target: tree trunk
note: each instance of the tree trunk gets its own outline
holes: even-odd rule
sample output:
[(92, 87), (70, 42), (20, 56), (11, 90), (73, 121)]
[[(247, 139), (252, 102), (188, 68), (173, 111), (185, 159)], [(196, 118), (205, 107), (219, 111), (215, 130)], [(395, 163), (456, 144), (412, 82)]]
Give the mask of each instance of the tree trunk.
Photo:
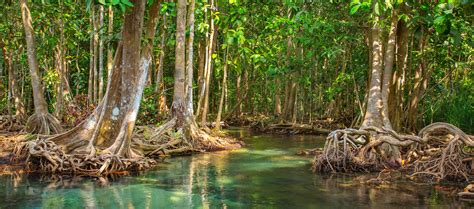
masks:
[(62, 58), (63, 60), (63, 52), (62, 48), (59, 44), (56, 48), (56, 68), (58, 72), (59, 81), (59, 85), (57, 86), (56, 101), (55, 109), (54, 114), (57, 118), (61, 118), (62, 114), (63, 104), (64, 103), (63, 98), (64, 98), (63, 91), (64, 85), (63, 74), (64, 72)]
[(176, 44), (175, 55), (174, 90), (172, 108), (172, 114), (176, 119), (176, 127), (182, 127), (184, 123), (185, 111), (186, 104), (185, 103), (186, 99), (185, 88), (186, 87), (185, 80), (185, 45), (186, 13), (186, 0), (178, 0), (177, 5), (177, 14), (176, 18), (177, 23), (176, 30)]
[(288, 80), (287, 79), (285, 83), (284, 96), (283, 111), (280, 118), (280, 123), (283, 123), (286, 119), (286, 115), (287, 115), (290, 97), (291, 75)]
[(422, 28), (421, 37), (419, 41), (420, 59), (417, 69), (415, 71), (414, 85), (413, 87), (412, 94), (410, 94), (410, 102), (408, 110), (408, 115), (407, 126), (408, 130), (413, 131), (417, 131), (418, 113), (418, 105), (423, 94), (424, 90), (425, 82), (427, 82), (428, 70), (426, 69), (424, 49), (425, 49), (427, 37), (425, 33)]
[[(1, 57), (3, 58), (3, 62), (3, 63), (1, 61), (0, 59), (0, 77), (3, 77), (3, 74), (5, 69), (4, 64), (3, 64), (4, 62), (6, 65), (6, 59), (4, 55), (3, 49), (5, 48), (3, 42), (3, 41), (0, 37), (0, 48), (2, 51)], [(5, 86), (5, 88), (7, 88), (6, 85), (2, 85), (3, 80), (0, 79), (0, 86)], [(5, 89), (0, 89), (0, 91), (4, 90)]]
[(289, 96), (288, 101), (288, 106), (287, 108), (285, 120), (293, 122), (295, 111), (296, 104), (297, 84), (294, 80), (294, 77), (290, 82)]
[(390, 121), (389, 112), (389, 102), (390, 88), (392, 83), (391, 78), (392, 80), (392, 71), (394, 63), (395, 51), (396, 38), (398, 21), (398, 16), (397, 11), (393, 8), (391, 23), (387, 45), (385, 55), (384, 62), (384, 66), (383, 79), (381, 97), (382, 95), (382, 114), (383, 124), (385, 128), (392, 129), (392, 125)]
[(27, 53), (29, 68), (31, 76), (32, 86), (34, 97), (35, 112), (45, 114), (47, 113), (47, 104), (44, 98), (43, 89), (41, 82), (41, 77), (37, 60), (36, 55), (36, 49), (34, 37), (34, 32), (32, 26), (32, 22), (30, 13), (25, 0), (20, 0), (22, 15), (23, 23), (25, 31), (25, 35), (27, 44)]
[[(7, 83), (4, 83), (4, 78), (3, 74), (5, 70), (6, 67), (4, 66), (4, 62), (6, 66), (6, 59), (4, 55), (4, 48), (5, 50), (3, 39), (4, 38), (0, 37), (0, 50), (2, 50), (2, 52), (0, 55), (0, 99), (2, 99), (1, 97), (5, 95), (7, 99), (7, 107), (9, 112), (10, 110), (10, 98), (9, 89), (8, 90), (9, 83), (7, 79)], [(7, 76), (4, 76), (8, 78), (8, 73), (7, 71)], [(11, 113), (7, 113), (10, 115), (11, 115)]]
[(187, 77), (187, 113), (190, 115), (194, 115), (193, 104), (193, 54), (194, 32), (194, 18), (195, 2), (196, 1), (192, 0), (189, 2), (189, 6), (187, 16), (187, 22), (186, 20), (189, 30), (189, 36), (187, 42), (187, 55), (186, 59), (187, 63), (186, 65)]
[(244, 112), (248, 112), (250, 108), (249, 108), (251, 104), (250, 103), (251, 99), (250, 101), (251, 94), (250, 96), (249, 76), (249, 69), (245, 69), (243, 74), (244, 84), (243, 83), (245, 94), (246, 96), (242, 98), (242, 99), (244, 103), (243, 108), (241, 108), (241, 114), (243, 109)]
[(23, 24), (25, 32), (25, 37), (27, 45), (27, 52), (28, 62), (32, 85), (34, 105), (35, 107), (35, 114), (31, 116), (28, 120), (26, 127), (28, 132), (44, 134), (59, 133), (63, 131), (58, 120), (48, 112), (47, 105), (44, 95), (43, 91), (43, 87), (41, 81), (41, 77), (37, 60), (36, 55), (36, 49), (34, 37), (34, 31), (32, 25), (32, 21), (31, 17), (30, 12), (27, 6), (26, 0), (20, 0), (20, 4), (21, 8)]
[(276, 92), (275, 93), (275, 110), (274, 112), (275, 116), (279, 117), (281, 113), (281, 104), (280, 93), (281, 89), (280, 80), (279, 78), (276, 78), (275, 83)]
[[(237, 76), (236, 85), (236, 101), (238, 104), (242, 100), (241, 85), (241, 74), (240, 72)], [(239, 104), (236, 110), (236, 115), (239, 116), (241, 115), (242, 110), (242, 106), (243, 105)]]
[[(111, 43), (109, 42), (110, 43), (107, 46), (107, 75), (112, 71), (113, 65), (113, 48)], [(113, 36), (113, 11), (112, 6), (109, 6), (108, 9), (108, 36), (110, 42)]]
[[(206, 65), (207, 69), (205, 88), (204, 102), (202, 107), (201, 124), (202, 127), (206, 127), (207, 119), (207, 115), (209, 108), (209, 102), (210, 84), (210, 80), (213, 66), (212, 65), (212, 56), (214, 47), (214, 38), (216, 30), (214, 23), (213, 13), (211, 9), (210, 16), (210, 31), (208, 48)], [(211, 4), (209, 8), (214, 9), (214, 0), (211, 0)]]
[[(129, 169), (134, 166), (143, 166), (138, 159), (140, 159), (141, 150), (131, 148), (133, 131), (144, 87), (146, 83), (147, 73), (151, 60), (152, 42), (147, 42), (140, 53), (145, 1), (140, 0), (132, 0), (134, 6), (127, 9), (124, 19), (121, 43), (117, 49), (112, 72), (109, 75), (106, 92), (102, 100), (89, 118), (71, 130), (63, 134), (57, 135), (48, 139), (61, 147), (64, 152), (73, 158), (77, 158), (74, 165), (53, 168), (51, 172), (77, 172), (76, 168), (81, 168), (81, 172), (106, 173), (118, 170)], [(150, 34), (154, 36), (155, 25), (147, 27), (146, 39)], [(95, 162), (92, 166), (89, 161)], [(148, 33), (151, 29), (154, 32)], [(121, 163), (116, 160), (120, 159)]]
[(160, 115), (162, 115), (168, 111), (167, 105), (166, 102), (166, 97), (164, 94), (164, 89), (165, 87), (163, 82), (162, 81), (163, 78), (164, 62), (166, 47), (167, 18), (167, 14), (162, 15), (163, 19), (161, 30), (160, 45), (160, 51), (158, 61), (158, 68), (156, 77), (156, 81), (155, 92), (157, 93), (158, 97), (158, 109), (160, 113)]
[(367, 108), (365, 114), (364, 120), (361, 127), (370, 127), (368, 126), (382, 127), (383, 122), (382, 121), (381, 109), (382, 105), (381, 86), (382, 75), (383, 71), (382, 66), (382, 46), (380, 38), (381, 33), (379, 17), (375, 14), (373, 26), (371, 30), (372, 42), (372, 68), (369, 88), (368, 95)]
[(93, 102), (94, 104), (98, 104), (99, 86), (99, 81), (100, 79), (98, 74), (99, 72), (99, 43), (99, 18), (96, 17), (96, 8), (92, 6), (91, 12), (92, 10), (93, 22), (93, 41), (94, 45), (93, 52), (94, 53), (93, 60), (93, 73), (94, 77), (93, 84)]
[(408, 57), (409, 35), (409, 31), (407, 27), (407, 23), (401, 20), (399, 23), (397, 31), (398, 35), (397, 42), (397, 70), (395, 73), (393, 81), (395, 87), (391, 97), (389, 100), (395, 102), (391, 102), (389, 106), (393, 115), (391, 115), (391, 120), (394, 130), (399, 131), (402, 129), (402, 121), (404, 105), (404, 96), (405, 77), (408, 67)]
[(101, 4), (99, 7), (99, 30), (98, 35), (99, 39), (98, 54), (99, 61), (98, 62), (98, 102), (102, 101), (104, 90), (104, 81), (103, 77), (104, 65), (104, 60), (103, 53), (104, 49), (103, 44), (103, 37), (102, 29), (104, 25), (104, 19), (103, 21), (104, 12), (104, 8)]
[(13, 63), (13, 55), (11, 52), (7, 51), (6, 47), (3, 47), (2, 52), (3, 50), (3, 54), (5, 61), (5, 68), (7, 69), (8, 73), (8, 98), (9, 102), (12, 98), (13, 99), (15, 107), (15, 116), (21, 121), (23, 121), (26, 114), (25, 106), (24, 106), (19, 90), (21, 89), (20, 88), (17, 83), (18, 79), (14, 70)]
[(223, 71), (223, 75), (221, 88), (221, 92), (218, 110), (217, 117), (216, 117), (214, 130), (219, 131), (221, 130), (221, 118), (223, 109), (225, 93), (227, 84), (227, 71), (228, 65), (227, 61), (228, 61), (229, 46), (227, 46), (225, 54), (225, 58)]
[(88, 92), (88, 100), (89, 104), (93, 104), (94, 103), (93, 99), (94, 91), (94, 45), (94, 34), (95, 30), (94, 25), (94, 15), (93, 11), (94, 5), (92, 1), (91, 5), (90, 24), (92, 28), (90, 35), (89, 53), (90, 53), (89, 67)]
[(64, 29), (64, 24), (62, 19), (58, 19), (60, 38), (56, 53), (57, 55), (56, 60), (57, 64), (56, 65), (58, 70), (59, 84), (57, 94), (56, 105), (54, 115), (61, 120), (64, 109), (67, 94), (71, 91), (66, 76), (67, 71), (66, 68), (66, 57), (65, 53), (66, 53)]
[[(202, 112), (202, 107), (204, 102), (204, 98), (206, 94), (206, 89), (208, 88), (206, 85), (207, 81), (208, 69), (208, 61), (210, 58), (209, 52), (210, 38), (209, 28), (207, 28), (205, 35), (205, 46), (202, 50), (204, 51), (203, 57), (204, 59), (202, 76), (200, 80), (200, 89), (198, 93), (199, 97), (197, 107), (197, 111), (195, 115), (196, 118), (200, 118), (199, 117)], [(211, 20), (213, 16), (208, 14), (208, 9), (205, 9), (204, 14), (204, 21), (209, 22), (210, 22), (210, 18)]]
[[(185, 57), (186, 53), (185, 52), (186, 0), (178, 0), (177, 4), (176, 29), (175, 69), (174, 76), (174, 80), (175, 80), (172, 111), (173, 118), (163, 125), (159, 127), (155, 136), (162, 137), (161, 135), (167, 131), (164, 130), (175, 131), (183, 134), (178, 137), (165, 137), (173, 139), (158, 148), (157, 151), (164, 151), (165, 153), (176, 152), (180, 153), (198, 150), (204, 151), (208, 150), (227, 149), (230, 143), (219, 138), (212, 137), (205, 132), (199, 129), (192, 113), (186, 105), (185, 101), (187, 96), (185, 90), (189, 83), (185, 83)], [(188, 22), (190, 26), (193, 24), (193, 14), (188, 15)], [(188, 59), (188, 64), (191, 70), (187, 73), (192, 73), (192, 59)], [(190, 14), (194, 9), (194, 1), (191, 1), (190, 10)], [(190, 36), (190, 40), (188, 40), (188, 44), (192, 44), (192, 36)], [(194, 92), (189, 89), (188, 94)], [(156, 140), (153, 136), (151, 140)], [(188, 51), (188, 53), (192, 53), (192, 51)]]

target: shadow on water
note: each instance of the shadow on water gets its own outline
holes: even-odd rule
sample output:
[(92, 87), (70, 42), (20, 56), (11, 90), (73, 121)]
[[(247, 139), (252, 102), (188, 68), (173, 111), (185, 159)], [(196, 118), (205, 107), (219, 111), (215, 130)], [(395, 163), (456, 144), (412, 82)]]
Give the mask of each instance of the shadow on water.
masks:
[(205, 208), (462, 208), (469, 207), (468, 203), (459, 202), (455, 195), (457, 187), (421, 185), (408, 182), (399, 182), (387, 185), (369, 186), (357, 183), (367, 179), (371, 175), (316, 175), (310, 172), (311, 158), (293, 155), (300, 149), (322, 146), (325, 138), (314, 136), (288, 136), (254, 135), (244, 129), (234, 129), (229, 132), (244, 139), (247, 146), (243, 149), (167, 159), (156, 168), (139, 175), (103, 178), (67, 177), (62, 178), (51, 176), (22, 175), (0, 176), (0, 182), (3, 188), (0, 192), (0, 208)]

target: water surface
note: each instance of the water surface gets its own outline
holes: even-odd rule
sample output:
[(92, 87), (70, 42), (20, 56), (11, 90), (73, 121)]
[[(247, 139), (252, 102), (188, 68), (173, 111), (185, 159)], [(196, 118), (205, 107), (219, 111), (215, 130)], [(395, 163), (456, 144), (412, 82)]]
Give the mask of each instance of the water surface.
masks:
[(230, 132), (243, 138), (247, 144), (244, 149), (203, 154), (167, 159), (156, 168), (136, 176), (124, 176), (107, 179), (76, 177), (72, 178), (28, 175), (0, 176), (0, 184), (4, 186), (0, 191), (0, 208), (170, 208), (467, 208), (472, 205), (457, 201), (455, 188), (448, 186), (433, 186), (403, 182), (379, 186), (366, 186), (356, 183), (366, 180), (368, 176), (342, 175), (316, 175), (310, 172), (311, 158), (294, 155), (300, 149), (322, 146), (325, 138), (314, 136), (288, 136), (254, 135), (243, 129), (235, 129)]

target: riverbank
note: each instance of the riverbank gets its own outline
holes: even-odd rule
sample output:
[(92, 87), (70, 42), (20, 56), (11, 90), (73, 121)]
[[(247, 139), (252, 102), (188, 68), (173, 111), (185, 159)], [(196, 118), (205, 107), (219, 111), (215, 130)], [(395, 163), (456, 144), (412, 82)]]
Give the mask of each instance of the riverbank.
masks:
[(90, 178), (66, 176), (54, 178), (29, 174), (24, 174), (13, 176), (0, 176), (0, 183), (6, 186), (6, 190), (0, 190), (0, 205), (7, 207), (12, 206), (24, 208), (54, 207), (59, 208), (122, 208), (131, 206), (138, 208), (270, 208), (397, 208), (403, 207), (416, 208), (469, 208), (471, 203), (458, 201), (457, 192), (462, 191), (464, 185), (448, 184), (439, 185), (419, 184), (408, 181), (398, 180), (389, 184), (365, 184), (367, 180), (374, 178), (378, 174), (338, 174), (316, 175), (310, 171), (312, 157), (294, 155), (300, 150), (323, 146), (325, 141), (324, 136), (304, 135), (284, 135), (258, 134), (248, 129), (236, 128), (232, 127), (226, 131), (234, 137), (243, 139), (246, 145), (243, 149), (205, 153), (196, 155), (167, 158), (152, 169), (138, 174), (122, 175), (118, 178), (103, 180), (99, 178)]
[(327, 135), (333, 130), (345, 128), (348, 126), (340, 121), (335, 121), (330, 118), (320, 119), (316, 119), (306, 123), (292, 122), (283, 121), (278, 118), (261, 115), (243, 115), (245, 114), (231, 118), (227, 121), (231, 126), (250, 127), (254, 131), (260, 133), (276, 134), (293, 135), (303, 134), (308, 135)]

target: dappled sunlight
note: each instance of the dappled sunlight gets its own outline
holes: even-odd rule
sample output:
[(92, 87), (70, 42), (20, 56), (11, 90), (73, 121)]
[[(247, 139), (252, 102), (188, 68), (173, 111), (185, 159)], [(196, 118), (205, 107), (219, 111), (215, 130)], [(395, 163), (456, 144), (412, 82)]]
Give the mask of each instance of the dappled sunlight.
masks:
[(306, 1), (204, 0), (94, 0), (76, 1), (0, 0), (0, 186), (0, 208), (88, 208), (148, 209), (155, 208), (350, 208), (465, 208), (474, 206), (474, 107), (473, 35), (472, 1), (434, 1), (316, 0)]

